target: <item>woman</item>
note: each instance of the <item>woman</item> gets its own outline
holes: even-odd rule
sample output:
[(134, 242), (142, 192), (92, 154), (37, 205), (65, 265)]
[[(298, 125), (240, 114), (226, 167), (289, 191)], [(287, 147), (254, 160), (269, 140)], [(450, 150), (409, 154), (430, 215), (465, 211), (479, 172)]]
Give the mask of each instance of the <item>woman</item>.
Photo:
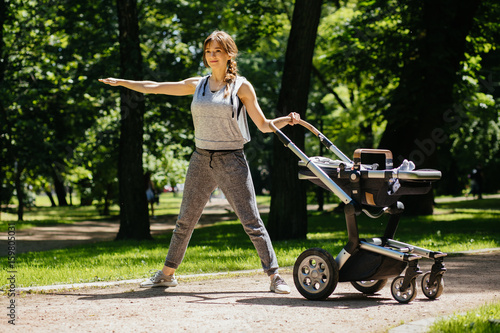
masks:
[[(191, 109), (194, 124), (196, 149), (191, 158), (185, 181), (183, 198), (180, 211), (163, 268), (155, 273), (148, 281), (141, 283), (141, 287), (154, 287), (161, 286), (174, 287), (178, 284), (174, 273), (182, 261), (194, 228), (199, 219), (212, 191), (218, 186), (223, 192), (239, 218), (257, 251), (264, 271), (271, 279), (270, 290), (277, 293), (290, 293), (290, 288), (278, 273), (278, 264), (272, 244), (258, 211), (254, 189), (247, 162), (243, 152), (243, 145), (250, 140), (246, 112), (261, 132), (272, 132), (269, 123), (259, 105), (253, 86), (243, 77), (237, 75), (237, 65), (235, 58), (238, 52), (235, 42), (226, 32), (215, 31), (204, 42), (203, 63), (211, 69), (211, 74), (204, 77), (195, 77), (176, 82), (133, 81), (110, 78), (99, 81), (114, 86), (122, 86), (140, 92), (181, 96), (194, 94)], [(298, 123), (301, 117), (296, 113), (290, 113), (290, 126)]]

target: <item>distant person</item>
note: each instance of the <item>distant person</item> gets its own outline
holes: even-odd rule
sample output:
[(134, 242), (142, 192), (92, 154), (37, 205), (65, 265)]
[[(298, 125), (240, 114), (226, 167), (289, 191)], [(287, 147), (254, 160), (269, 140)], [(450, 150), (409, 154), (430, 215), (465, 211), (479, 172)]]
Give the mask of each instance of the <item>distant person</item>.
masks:
[(469, 175), (470, 181), (470, 190), (469, 194), (473, 196), (473, 199), (477, 194), (477, 199), (482, 199), (483, 178), (481, 165), (478, 165), (477, 167), (473, 169)]
[(154, 209), (154, 204), (156, 203), (155, 194), (155, 188), (151, 178), (151, 173), (147, 172), (144, 177), (145, 182), (146, 194), (148, 205), (151, 209), (151, 217), (155, 218)]
[[(237, 47), (230, 35), (221, 31), (215, 31), (204, 42), (203, 63), (211, 70), (211, 74), (203, 77), (192, 77), (179, 82), (134, 81), (111, 78), (99, 80), (113, 86), (122, 86), (139, 92), (180, 96), (193, 95), (191, 110), (194, 124), (196, 149), (192, 155), (186, 177), (182, 202), (178, 219), (176, 224), (163, 268), (155, 273), (151, 279), (141, 284), (141, 287), (156, 287), (161, 286), (174, 287), (178, 284), (174, 274), (182, 261), (193, 231), (213, 190), (218, 187), (223, 191), (255, 247), (260, 258), (263, 270), (271, 279), (270, 290), (277, 293), (290, 293), (290, 288), (278, 273), (278, 262), (270, 238), (258, 211), (255, 193), (247, 161), (242, 148), (250, 139), (247, 121), (247, 113), (261, 132), (271, 132), (270, 123), (259, 106), (254, 88), (244, 77), (238, 75), (235, 58), (238, 52)], [(290, 113), (290, 125), (298, 124), (300, 116), (296, 113)]]

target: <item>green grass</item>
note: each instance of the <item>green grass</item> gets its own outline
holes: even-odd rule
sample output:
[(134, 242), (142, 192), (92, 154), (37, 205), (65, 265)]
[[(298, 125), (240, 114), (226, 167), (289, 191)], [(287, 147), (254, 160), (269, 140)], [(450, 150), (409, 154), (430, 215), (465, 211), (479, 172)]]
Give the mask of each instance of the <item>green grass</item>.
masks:
[(73, 206), (61, 207), (52, 207), (47, 196), (37, 196), (35, 202), (35, 207), (29, 207), (24, 210), (23, 221), (18, 221), (17, 208), (10, 207), (5, 211), (1, 211), (0, 232), (5, 232), (8, 228), (8, 224), (15, 222), (17, 231), (38, 226), (44, 226), (62, 224), (70, 224), (85, 221), (99, 221), (103, 220), (116, 219), (119, 213), (119, 209), (116, 205), (112, 207), (109, 216), (99, 216), (99, 210), (94, 206), (79, 206), (79, 199), (73, 200)]
[(97, 209), (93, 206), (47, 207), (42, 206), (26, 210), (23, 221), (17, 221), (17, 213), (10, 210), (7, 212), (1, 212), (0, 232), (4, 232), (8, 229), (8, 224), (15, 222), (16, 226), (16, 230), (21, 230), (39, 226), (44, 226), (62, 224), (70, 224), (85, 221), (96, 221), (107, 220), (118, 217), (118, 213), (116, 209), (111, 216), (99, 216)]
[(429, 333), (453, 333), (457, 332), (480, 333), (489, 333), (500, 332), (500, 302), (487, 304), (475, 310), (462, 314), (454, 314), (453, 316), (438, 320), (428, 330)]
[[(16, 222), (16, 230), (22, 230), (38, 226), (76, 223), (83, 221), (100, 221), (118, 219), (119, 213), (119, 207), (115, 205), (110, 206), (110, 215), (104, 216), (100, 215), (99, 206), (79, 206), (79, 198), (73, 201), (74, 205), (66, 207), (52, 207), (47, 196), (37, 196), (35, 207), (27, 208), (24, 213), (23, 221), (18, 222), (17, 210), (14, 208), (10, 208), (1, 213), (0, 232), (5, 232), (8, 228), (8, 223)], [(183, 197), (177, 196), (174, 197), (173, 193), (166, 193), (161, 195), (160, 205), (155, 207), (155, 215), (178, 214), (180, 203)]]
[[(165, 258), (171, 234), (156, 236), (154, 241), (115, 241), (103, 242), (50, 251), (17, 254), (15, 265), (17, 271), (16, 282), (17, 287), (143, 278), (149, 276), (149, 271), (160, 268)], [(438, 250), (450, 253), (461, 251), (500, 247), (500, 199), (485, 199), (473, 201), (441, 203), (433, 216), (417, 217), (403, 217), (399, 226), (396, 239), (433, 250)], [(238, 220), (221, 222), (195, 230), (182, 265), (177, 272), (181, 275), (254, 269), (260, 268), (260, 261), (251, 242)], [(347, 236), (344, 216), (340, 214), (310, 212), (307, 240), (282, 241), (273, 243), (281, 266), (293, 266), (296, 258), (307, 248), (318, 247), (326, 249), (335, 257), (347, 241)], [(101, 219), (91, 207), (71, 207), (61, 208), (41, 207), (30, 211), (30, 217), (40, 225), (51, 223), (69, 223), (92, 219)], [(380, 236), (385, 228), (386, 218), (372, 219), (365, 216), (359, 216), (359, 229), (362, 237)], [(161, 204), (155, 211), (156, 215), (177, 214), (180, 198), (162, 195)], [(1, 285), (6, 284), (8, 261), (3, 256), (0, 277)], [(258, 200), (265, 202), (270, 199), (265, 197)], [(264, 221), (268, 217), (263, 215)]]

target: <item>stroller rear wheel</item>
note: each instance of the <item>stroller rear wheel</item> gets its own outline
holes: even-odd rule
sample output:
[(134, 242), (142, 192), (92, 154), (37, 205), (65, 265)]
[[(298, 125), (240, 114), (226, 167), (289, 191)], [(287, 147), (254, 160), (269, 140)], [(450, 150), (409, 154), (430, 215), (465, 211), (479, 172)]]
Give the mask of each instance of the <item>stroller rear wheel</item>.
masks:
[(437, 275), (435, 280), (433, 284), (429, 284), (431, 273), (432, 272), (428, 272), (423, 276), (421, 284), (422, 290), (425, 296), (430, 299), (435, 299), (439, 297), (442, 293), (444, 289), (444, 282), (442, 274)]
[(387, 283), (388, 279), (382, 279), (380, 280), (358, 281), (351, 281), (351, 283), (354, 287), (356, 289), (364, 294), (372, 295), (381, 290)]
[(313, 248), (305, 251), (298, 257), (295, 263), (293, 271), (294, 282), (297, 289), (304, 297), (310, 300), (325, 300), (334, 292), (339, 280), (339, 272), (338, 265), (330, 253), (323, 249), (319, 248)]
[(409, 287), (404, 290), (402, 288), (404, 280), (404, 276), (399, 276), (394, 279), (391, 286), (391, 292), (394, 299), (401, 303), (406, 304), (412, 301), (416, 298), (417, 293), (416, 292), (416, 278), (411, 279)]

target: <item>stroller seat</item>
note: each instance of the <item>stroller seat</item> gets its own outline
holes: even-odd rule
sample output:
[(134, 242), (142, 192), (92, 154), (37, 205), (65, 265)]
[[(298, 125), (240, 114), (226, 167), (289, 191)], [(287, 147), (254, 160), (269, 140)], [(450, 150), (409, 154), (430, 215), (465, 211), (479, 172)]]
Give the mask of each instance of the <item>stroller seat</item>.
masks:
[[(391, 205), (398, 201), (404, 195), (420, 195), (425, 194), (431, 190), (433, 181), (441, 179), (441, 171), (429, 169), (415, 170), (402, 170), (397, 168), (386, 170), (378, 170), (378, 164), (359, 164), (360, 176), (360, 202), (365, 205), (376, 207), (386, 207)], [(356, 169), (354, 164), (339, 160), (334, 160), (325, 157), (317, 156), (310, 159), (318, 166), (345, 192), (355, 198), (357, 193), (353, 193), (351, 183), (351, 177), (352, 171)], [(303, 161), (299, 161), (299, 179), (308, 180), (329, 191), (331, 189), (307, 167), (307, 163)]]

